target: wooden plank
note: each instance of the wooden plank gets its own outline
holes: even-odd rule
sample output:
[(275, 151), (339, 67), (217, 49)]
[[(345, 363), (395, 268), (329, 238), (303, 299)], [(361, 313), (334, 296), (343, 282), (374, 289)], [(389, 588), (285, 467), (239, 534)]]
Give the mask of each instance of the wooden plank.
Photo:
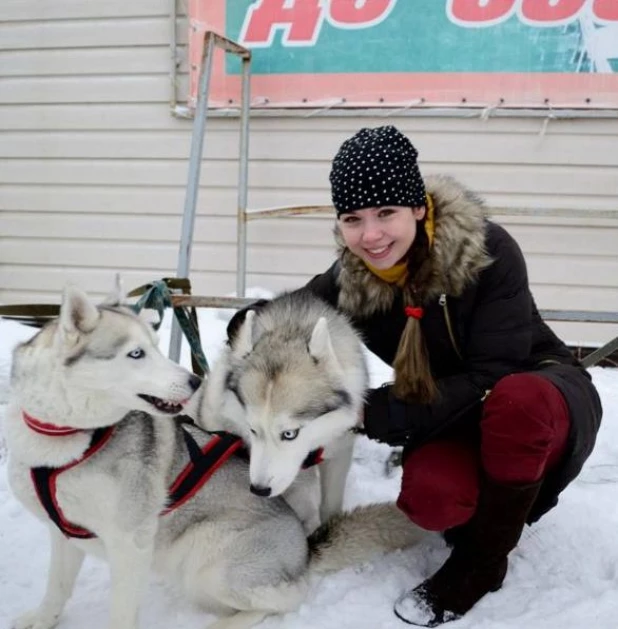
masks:
[(577, 256), (581, 255), (602, 256), (616, 256), (618, 252), (618, 229), (596, 228), (588, 226), (583, 216), (579, 225), (564, 226), (560, 225), (505, 225), (506, 229), (518, 242), (527, 255), (537, 254), (542, 256), (551, 251), (552, 256)]
[(618, 292), (615, 287), (599, 287), (592, 283), (581, 285), (556, 285), (531, 281), (531, 286), (534, 297), (538, 307), (544, 309), (558, 309), (565, 310), (572, 309), (574, 304), (584, 306), (587, 310), (600, 311), (618, 311)]
[[(186, 185), (187, 160), (152, 159), (148, 160), (113, 159), (92, 159), (86, 160), (0, 159), (0, 183), (12, 184), (21, 183), (89, 184), (98, 185)], [(614, 167), (582, 167), (575, 169), (558, 166), (545, 168), (540, 174), (537, 165), (513, 165), (489, 164), (481, 168), (471, 165), (460, 165), (452, 168), (452, 174), (483, 196), (494, 192), (505, 193), (555, 194), (558, 189), (562, 194), (581, 196), (583, 210), (592, 192), (603, 195), (618, 194), (618, 178)], [(321, 194), (321, 199), (310, 199), (305, 202), (327, 204), (329, 164), (325, 162), (273, 161), (249, 161), (249, 184), (251, 188), (288, 189), (316, 187), (316, 198)], [(237, 160), (203, 160), (201, 185), (220, 187), (235, 187), (237, 183)], [(424, 168), (424, 174), (439, 173), (443, 170), (432, 163)]]
[[(130, 214), (126, 213), (119, 215), (102, 212), (76, 213), (6, 211), (0, 212), (0, 233), (6, 238), (100, 239), (104, 240), (177, 242), (180, 234), (181, 215)], [(553, 224), (534, 225), (524, 224), (507, 225), (507, 229), (519, 243), (528, 257), (534, 254), (547, 255), (550, 242), (552, 255), (579, 256), (615, 256), (618, 237), (618, 228), (609, 229), (605, 226), (593, 227), (585, 223), (585, 219), (580, 219), (580, 223), (566, 226)], [(249, 243), (278, 243), (334, 247), (332, 232), (334, 216), (323, 217), (279, 218), (252, 222), (248, 229)], [(225, 216), (196, 216), (194, 243), (217, 243), (236, 244), (236, 217), (229, 214)]]
[[(3, 133), (3, 140), (0, 146), (0, 157), (36, 158), (41, 157), (57, 159), (74, 158), (86, 158), (145, 159), (155, 157), (169, 159), (186, 159), (190, 151), (191, 136), (189, 130), (184, 131), (171, 131), (131, 132), (127, 131), (65, 132), (43, 132), (39, 133), (9, 132)], [(209, 137), (208, 145), (212, 144)], [(156, 83), (163, 84), (162, 80)]]
[[(0, 50), (48, 49), (135, 46), (138, 42), (140, 46), (169, 45), (169, 24), (167, 16), (151, 17), (108, 19), (43, 21), (44, 22), (10, 22), (3, 25), (0, 41)], [(177, 40), (179, 44), (186, 44), (188, 39), (186, 20), (178, 20), (177, 29)]]
[[(176, 269), (178, 253), (178, 243), (142, 243), (138, 246), (133, 242), (103, 241), (34, 240), (13, 238), (3, 241), (0, 253), (0, 264), (21, 265), (27, 264), (42, 265), (53, 262), (54, 266), (63, 267), (77, 266), (138, 269)], [(288, 274), (311, 274), (316, 269), (327, 268), (334, 258), (331, 248), (304, 247), (298, 246), (275, 247), (269, 245), (249, 245), (247, 251), (247, 267), (256, 273), (266, 273), (285, 268)], [(192, 269), (197, 271), (234, 272), (236, 267), (235, 246), (229, 244), (213, 243), (205, 244), (195, 243), (192, 252)]]
[[(594, 210), (612, 212), (616, 210), (615, 195), (610, 191), (606, 193), (601, 191), (588, 191), (588, 194), (575, 194), (558, 190), (554, 191), (540, 192), (531, 191), (526, 193), (517, 191), (512, 191), (508, 193), (503, 193), (496, 191), (483, 194), (488, 208), (496, 207), (501, 208), (536, 208), (550, 210), (555, 209), (578, 212), (585, 216), (587, 210)], [(501, 223), (526, 223), (531, 221), (528, 217), (511, 217), (499, 216), (494, 219)], [(573, 223), (573, 219), (563, 218), (548, 218), (546, 222), (554, 224), (566, 224)], [(616, 226), (616, 221), (607, 220), (593, 224), (603, 224)], [(580, 224), (581, 220), (575, 220), (575, 224)], [(542, 176), (544, 172), (540, 171), (537, 176)]]
[(85, 2), (81, 0), (55, 0), (48, 2), (37, 0), (3, 0), (0, 4), (0, 22), (11, 21), (30, 21), (76, 19), (97, 19), (118, 17), (168, 16), (169, 12), (169, 3), (165, 0), (132, 0), (128, 3), (124, 0), (105, 0), (105, 2)]
[[(153, 103), (95, 103), (47, 104), (0, 105), (0, 130), (15, 131), (33, 131), (92, 130), (184, 130), (190, 134), (191, 121), (173, 117), (168, 108)], [(209, 130), (216, 130), (218, 121), (209, 121)]]
[[(0, 77), (22, 77), (73, 76), (77, 75), (82, 76), (126, 74), (159, 74), (169, 72), (170, 46), (160, 46), (136, 47), (60, 49), (42, 51), (34, 50), (0, 51)], [(180, 70), (187, 72), (187, 64), (183, 57), (178, 57), (182, 60)]]
[(345, 138), (357, 131), (361, 126), (370, 127), (392, 124), (396, 126), (414, 142), (417, 134), (425, 132), (440, 133), (449, 133), (463, 130), (475, 133), (477, 137), (486, 135), (507, 133), (532, 135), (540, 139), (562, 133), (590, 135), (607, 133), (608, 128), (615, 128), (618, 124), (618, 118), (595, 119), (590, 118), (550, 120), (545, 126), (546, 117), (542, 114), (538, 117), (506, 117), (483, 119), (480, 114), (470, 113), (469, 117), (430, 116), (416, 117), (407, 115), (403, 111), (400, 115), (390, 113), (394, 110), (382, 110), (374, 116), (339, 116), (332, 112), (327, 116), (313, 116), (307, 119), (307, 113), (312, 113), (312, 110), (302, 110), (298, 115), (306, 126), (310, 126), (317, 132), (333, 132), (342, 133)]
[[(15, 238), (3, 240), (0, 262), (7, 264), (43, 264), (52, 261), (57, 266), (109, 266), (110, 251), (113, 251), (113, 265), (117, 268), (175, 268), (178, 254), (178, 241), (142, 242), (138, 245), (130, 241), (106, 240), (63, 240)], [(558, 286), (587, 286), (617, 288), (618, 260), (616, 256), (587, 256), (543, 255), (532, 253), (526, 255), (530, 280), (536, 284), (548, 284)], [(276, 244), (271, 241), (263, 244), (249, 243), (247, 251), (247, 267), (254, 272), (266, 273), (285, 268), (287, 273), (298, 274), (310, 274), (328, 266), (334, 258), (333, 246), (326, 243), (322, 246), (291, 245), (287, 242)], [(236, 262), (234, 243), (209, 242), (205, 243), (196, 242), (193, 247), (192, 268), (197, 270), (220, 271), (234, 271)]]
[[(0, 185), (0, 207), (13, 211), (98, 213), (105, 214), (159, 214), (182, 215), (185, 191), (184, 185), (166, 186), (98, 185), (66, 185), (50, 183), (46, 184)], [(581, 212), (580, 218), (535, 218), (519, 216), (499, 216), (494, 219), (504, 225), (531, 225), (535, 227), (542, 225), (588, 225), (598, 227), (618, 227), (618, 221), (591, 219), (586, 215), (586, 210), (615, 211), (616, 201), (614, 196), (581, 196), (554, 194), (509, 195), (493, 194), (487, 197), (488, 204), (506, 207), (509, 203), (517, 207), (559, 208)], [(330, 202), (328, 190), (313, 188), (259, 188), (250, 185), (249, 194), (250, 206), (256, 208), (280, 207), (285, 205), (326, 204)], [(238, 193), (236, 187), (201, 186), (198, 199), (198, 214), (235, 216)], [(331, 220), (330, 216), (318, 220)], [(298, 220), (293, 217), (285, 220)]]
[[(545, 255), (533, 253), (526, 253), (526, 259), (530, 283), (557, 286), (585, 286), (603, 288), (611, 288), (615, 294), (614, 306), (605, 309), (618, 311), (618, 256), (577, 256)], [(576, 305), (590, 307), (586, 303), (576, 302)], [(568, 308), (573, 309), (573, 302)]]
[(562, 339), (571, 347), (576, 347), (580, 346), (589, 347), (597, 347), (604, 344), (615, 337), (618, 332), (618, 326), (612, 326), (607, 324), (554, 322), (548, 322), (549, 327)]
[[(58, 297), (67, 281), (73, 282), (89, 290), (105, 295), (113, 285), (115, 273), (120, 270), (126, 288), (132, 288), (141, 284), (170, 275), (170, 269), (163, 268), (143, 269), (131, 269), (114, 267), (98, 268), (80, 266), (68, 268), (59, 268), (47, 265), (0, 265), (0, 303), (16, 303), (21, 300), (16, 297), (18, 292), (34, 294), (48, 292)], [(615, 290), (586, 286), (550, 286), (533, 284), (532, 288), (539, 308), (567, 309), (574, 303), (585, 303), (587, 309), (602, 311), (617, 311)], [(191, 276), (195, 294), (228, 295), (235, 290), (235, 272), (192, 271)], [(249, 273), (247, 286), (260, 287), (270, 290), (279, 290), (301, 286), (322, 269), (318, 267), (308, 274), (258, 273)], [(611, 324), (602, 324), (608, 336), (617, 328)]]
[[(68, 281), (82, 287), (93, 295), (104, 296), (112, 289), (117, 269), (99, 269), (78, 267), (74, 268), (60, 269), (48, 266), (5, 266), (0, 267), (0, 303), (59, 303), (61, 292)], [(196, 294), (231, 295), (235, 289), (236, 282), (234, 273), (192, 271), (191, 276), (192, 285)], [(310, 277), (275, 274), (249, 273), (247, 277), (249, 287), (259, 287), (274, 291), (297, 288), (307, 282)], [(138, 270), (120, 269), (124, 285), (129, 289), (145, 283), (171, 275), (167, 269)]]
[[(495, 135), (475, 140), (473, 134), (460, 133), (455, 137), (451, 134), (418, 134), (417, 139), (424, 165), (457, 168), (461, 165), (482, 170), (488, 165), (563, 167), (575, 170), (579, 166), (618, 167), (617, 136), (563, 136), (546, 139), (539, 145), (537, 139), (521, 135)], [(35, 135), (16, 131), (6, 132), (0, 149), (0, 157), (106, 158), (111, 157), (138, 159), (153, 156), (169, 159), (183, 159), (189, 154), (191, 129), (187, 128), (177, 131), (153, 131), (145, 135), (142, 131), (49, 131)], [(29, 98), (14, 90), (20, 87), (24, 90), (23, 81), (29, 81), (28, 89), (44, 92), (46, 97), (55, 86), (56, 99), (96, 98), (100, 100), (145, 100), (162, 99), (166, 86), (166, 77), (115, 77), (80, 79), (19, 79), (9, 80), (6, 89), (11, 98)], [(264, 128), (251, 130), (251, 160), (269, 160), (320, 161), (327, 165), (337, 149), (340, 140), (313, 142), (309, 132), (277, 132)], [(238, 159), (238, 137), (236, 130), (225, 131), (216, 128), (209, 129), (204, 156), (219, 159)], [(453, 149), (453, 143), (462, 146), (459, 151)]]
[[(597, 193), (604, 195), (618, 195), (618, 178), (614, 167), (579, 167), (574, 169), (567, 166), (547, 166), (541, 170), (537, 164), (485, 164), (481, 167), (473, 164), (458, 164), (451, 167), (448, 171), (482, 196), (488, 196), (493, 193), (506, 194), (541, 194), (554, 195), (557, 190), (566, 195), (582, 196), (582, 208), (586, 207), (585, 198)], [(422, 172), (426, 175), (444, 172), (443, 165), (427, 164)]]
[[(181, 216), (179, 212), (174, 215), (132, 214), (128, 212), (118, 215), (104, 212), (78, 213), (7, 211), (0, 212), (0, 233), (7, 238), (51, 238), (107, 240), (177, 242), (180, 232)], [(550, 243), (552, 255), (581, 256), (615, 256), (618, 229), (609, 229), (605, 226), (595, 227), (585, 224), (585, 219), (580, 219), (580, 224), (567, 226), (550, 224), (539, 225), (521, 224), (507, 225), (507, 230), (518, 242), (527, 255), (535, 254), (546, 255)], [(259, 243), (264, 242), (326, 246), (334, 245), (332, 230), (334, 219), (333, 215), (324, 217), (280, 218), (251, 222), (248, 233), (249, 242)], [(203, 243), (216, 242), (232, 244), (236, 242), (236, 217), (229, 213), (227, 216), (196, 216), (194, 241)]]
[[(41, 103), (104, 102), (154, 102), (167, 103), (169, 99), (169, 76), (164, 73), (153, 75), (89, 76), (86, 80), (82, 77), (43, 77), (5, 78), (0, 83), (0, 103), (28, 103), (37, 102)], [(185, 88), (180, 84), (178, 93), (186, 93)]]
[[(258, 131), (285, 133), (308, 133), (312, 143), (321, 144), (315, 141), (316, 134), (337, 135), (340, 141), (357, 131), (360, 126), (377, 126), (381, 124), (395, 124), (415, 142), (418, 134), (455, 134), (451, 142), (451, 150), (457, 150), (460, 145), (456, 138), (461, 133), (474, 135), (476, 143), (479, 137), (496, 134), (511, 136), (520, 135), (538, 139), (541, 144), (544, 139), (538, 136), (543, 120), (521, 118), (497, 119), (486, 122), (473, 119), (447, 118), (405, 118), (392, 120), (387, 118), (356, 119), (352, 117), (306, 118), (307, 112), (291, 112), (278, 117), (263, 117), (254, 109), (251, 121), (251, 132)], [(182, 128), (191, 128), (191, 120), (174, 120), (165, 110), (162, 115), (157, 106), (104, 104), (93, 103), (88, 105), (37, 105), (19, 106), (5, 105), (0, 116), (0, 128), (13, 129), (109, 129), (168, 128), (180, 123)], [(618, 118), (602, 120), (587, 119), (574, 121), (554, 121), (545, 138), (564, 135), (569, 136), (618, 136)], [(224, 118), (211, 111), (208, 125), (209, 131), (224, 131), (238, 133), (239, 121), (238, 117)], [(179, 54), (183, 59), (186, 55), (184, 47), (180, 47)], [(32, 51), (36, 55), (45, 53)], [(464, 151), (466, 147), (462, 146), (459, 150)]]
[[(185, 183), (172, 186), (98, 185), (61, 185), (52, 183), (43, 185), (21, 184), (0, 185), (0, 206), (6, 210), (23, 211), (96, 213), (113, 215), (122, 214), (165, 214), (181, 216), (183, 211), (185, 192)], [(202, 186), (199, 191), (198, 204), (198, 214), (202, 214), (235, 217), (238, 192), (235, 187)], [(258, 206), (281, 205), (285, 203), (302, 203), (308, 199), (317, 198), (315, 191), (310, 189), (261, 189), (251, 188), (250, 193), (250, 201)], [(325, 191), (322, 200), (328, 201)]]
[[(7, 239), (31, 240), (34, 244), (39, 239), (45, 239), (132, 242), (138, 247), (141, 242), (163, 242), (177, 244), (180, 238), (181, 226), (181, 216), (125, 215), (61, 213), (10, 212), (2, 211), (0, 215), (0, 234)], [(332, 236), (333, 217), (329, 220), (306, 218), (302, 223), (293, 223), (285, 219), (277, 219), (253, 223), (248, 230), (249, 242), (253, 244), (291, 245), (330, 247), (334, 252), (334, 242)], [(193, 242), (203, 244), (211, 243), (236, 245), (236, 221), (234, 216), (197, 216)]]

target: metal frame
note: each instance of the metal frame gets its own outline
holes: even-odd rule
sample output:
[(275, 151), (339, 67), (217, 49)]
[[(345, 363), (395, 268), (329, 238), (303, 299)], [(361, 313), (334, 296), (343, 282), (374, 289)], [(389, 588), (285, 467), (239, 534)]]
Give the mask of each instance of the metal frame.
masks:
[[(208, 114), (208, 96), (212, 67), (212, 62), (215, 46), (225, 52), (239, 56), (242, 62), (241, 120), (237, 222), (237, 240), (242, 244), (237, 251), (237, 270), (243, 269), (243, 273), (237, 272), (237, 296), (244, 297), (245, 285), (246, 249), (246, 229), (245, 220), (247, 197), (248, 151), (250, 93), (250, 72), (251, 52), (229, 39), (211, 31), (205, 31), (204, 36), (204, 44), (195, 117), (193, 123), (187, 187), (186, 191), (177, 270), (177, 277), (189, 277), (191, 255), (204, 139)], [(169, 353), (169, 357), (178, 362), (180, 357), (182, 333), (175, 319), (172, 326)]]
[[(235, 298), (174, 295), (172, 301), (174, 306), (240, 308), (250, 303), (252, 299), (245, 299), (246, 275), (247, 223), (251, 220), (291, 216), (334, 214), (332, 206), (326, 205), (298, 206), (247, 210), (248, 182), (248, 160), (251, 52), (233, 41), (212, 31), (205, 31), (204, 44), (192, 134), (187, 188), (186, 192), (177, 269), (177, 277), (189, 277), (189, 272), (205, 129), (208, 115), (208, 93), (212, 71), (212, 62), (215, 46), (242, 59), (241, 104), (240, 114), (236, 110), (210, 112), (216, 116), (240, 116), (239, 179), (237, 211), (237, 270)], [(375, 115), (387, 117), (399, 114), (408, 115), (435, 115), (471, 117), (479, 116), (478, 110), (414, 110), (411, 106), (383, 111), (318, 111), (327, 115)], [(544, 319), (559, 321), (601, 322), (618, 323), (618, 313), (607, 312), (546, 310), (540, 312)], [(569, 218), (581, 216), (581, 212), (557, 209), (505, 208), (492, 208), (492, 214), (507, 216), (545, 216)], [(482, 116), (519, 115), (537, 116), (552, 119), (585, 117), (578, 111), (560, 111), (549, 109), (549, 113), (540, 110), (510, 112), (496, 108), (481, 111)], [(618, 348), (618, 336), (582, 360), (586, 366), (593, 365)], [(174, 318), (171, 333), (169, 357), (179, 362), (182, 336), (178, 322)], [(618, 210), (598, 210), (585, 213), (590, 219), (618, 219)], [(176, 78), (175, 0), (169, 0), (174, 6), (171, 75)], [(592, 117), (616, 117), (618, 110), (596, 112)], [(173, 96), (171, 103), (175, 114), (175, 81), (172, 81)], [(281, 115), (281, 111), (266, 111), (263, 115)]]

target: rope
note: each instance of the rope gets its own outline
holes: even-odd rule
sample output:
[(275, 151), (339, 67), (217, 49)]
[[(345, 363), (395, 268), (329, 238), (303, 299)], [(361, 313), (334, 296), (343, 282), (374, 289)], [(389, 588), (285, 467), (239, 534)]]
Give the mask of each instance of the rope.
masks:
[(190, 346), (193, 372), (201, 376), (209, 372), (209, 366), (201, 345), (198, 322), (195, 308), (189, 309), (183, 306), (173, 307), (171, 299), (171, 289), (180, 289), (185, 294), (190, 294), (190, 281), (185, 278), (165, 278), (139, 287), (128, 293), (130, 297), (141, 295), (137, 302), (130, 307), (138, 314), (143, 308), (156, 310), (159, 316), (159, 321), (153, 324), (155, 331), (159, 329), (163, 320), (165, 308), (171, 308)]

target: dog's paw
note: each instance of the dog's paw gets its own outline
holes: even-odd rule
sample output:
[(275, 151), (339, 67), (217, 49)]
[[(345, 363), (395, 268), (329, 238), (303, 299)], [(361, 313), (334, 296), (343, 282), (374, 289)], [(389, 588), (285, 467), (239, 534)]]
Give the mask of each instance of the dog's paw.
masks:
[(59, 619), (59, 615), (42, 614), (38, 609), (24, 614), (13, 621), (11, 625), (11, 629), (53, 629), (57, 624)]

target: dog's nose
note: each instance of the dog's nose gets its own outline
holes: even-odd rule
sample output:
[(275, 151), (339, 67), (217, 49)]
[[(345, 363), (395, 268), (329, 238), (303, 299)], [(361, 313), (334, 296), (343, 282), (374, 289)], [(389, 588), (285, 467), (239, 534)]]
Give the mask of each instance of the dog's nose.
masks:
[(196, 375), (191, 375), (189, 379), (189, 385), (193, 391), (195, 391), (199, 388), (202, 381), (201, 378)]
[(250, 491), (254, 494), (261, 497), (268, 497), (270, 496), (272, 491), (270, 487), (263, 487), (252, 484), (250, 486)]

